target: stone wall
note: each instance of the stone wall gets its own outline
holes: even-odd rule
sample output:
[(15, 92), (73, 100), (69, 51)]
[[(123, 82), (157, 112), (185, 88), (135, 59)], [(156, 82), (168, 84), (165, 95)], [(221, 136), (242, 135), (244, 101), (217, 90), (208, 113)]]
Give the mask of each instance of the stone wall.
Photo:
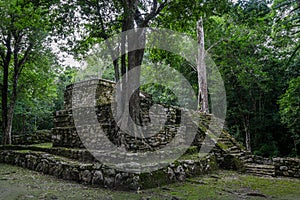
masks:
[(72, 161), (69, 159), (40, 152), (36, 152), (25, 150), (18, 151), (6, 150), (0, 150), (0, 162), (19, 166), (44, 173), (44, 174), (48, 174), (67, 180), (72, 180), (85, 183), (92, 184), (114, 189), (134, 190), (155, 187), (178, 181), (184, 181), (187, 177), (192, 177), (196, 175), (205, 174), (217, 169), (217, 165), (216, 160), (213, 154), (209, 154), (200, 160), (179, 160), (162, 169), (152, 172), (138, 173), (138, 174), (122, 172), (108, 167), (99, 163), (81, 163), (77, 161)]
[[(110, 103), (113, 99), (112, 100), (112, 95), (115, 85), (115, 83), (107, 80), (99, 79), (92, 79), (90, 80), (84, 81), (73, 84), (68, 85), (64, 93), (64, 108), (67, 110), (72, 109), (72, 102), (75, 101), (79, 100), (81, 105), (86, 105), (87, 107), (91, 106), (89, 102), (83, 102), (81, 101), (85, 99), (79, 98), (83, 96), (87, 97), (92, 94), (95, 94), (95, 98), (96, 100), (95, 105), (101, 105)], [(74, 89), (76, 91), (80, 91), (81, 95), (73, 99), (73, 93)], [(95, 92), (94, 93), (93, 88), (97, 88)]]
[(52, 142), (52, 134), (50, 130), (39, 130), (34, 133), (19, 135), (13, 135), (12, 138), (12, 144), (17, 145), (28, 145), (32, 144), (45, 143)]
[(274, 166), (275, 164), (275, 172), (276, 176), (286, 176), (291, 177), (300, 178), (300, 159), (294, 158), (274, 158), (272, 159)]
[[(142, 113), (142, 120), (141, 125), (149, 125), (151, 122), (151, 117), (155, 117), (159, 122), (163, 120), (166, 121), (158, 133), (153, 126), (147, 126), (147, 134), (150, 136), (144, 135), (141, 137), (136, 137), (120, 130), (113, 117), (112, 110), (112, 106), (113, 100), (112, 96), (114, 85), (112, 82), (101, 80), (91, 80), (67, 86), (65, 93), (65, 102), (64, 104), (65, 110), (57, 111), (55, 114), (54, 122), (55, 128), (52, 130), (53, 134), (53, 146), (60, 147), (85, 148), (80, 140), (84, 137), (90, 147), (97, 149), (102, 148), (97, 146), (98, 144), (102, 144), (105, 137), (109, 138), (110, 142), (117, 146), (125, 146), (126, 149), (133, 152), (140, 151), (152, 151), (163, 148), (168, 143), (173, 140), (180, 126), (181, 118), (181, 110), (175, 107), (167, 106), (160, 107), (160, 114), (154, 114), (149, 108), (154, 104), (150, 99), (143, 97), (140, 98)], [(96, 95), (96, 106), (92, 106), (87, 102), (79, 103), (86, 106), (84, 108), (80, 107), (76, 109), (75, 105), (72, 109), (72, 91), (79, 87), (83, 92), (82, 96), (88, 96), (92, 88), (97, 86)], [(208, 125), (209, 121), (209, 117), (202, 118), (202, 127), (198, 128), (196, 124), (191, 121), (185, 122), (185, 132), (190, 132), (189, 130), (198, 130), (198, 132), (194, 143), (199, 144), (201, 143), (205, 136), (205, 125)], [(85, 116), (90, 116), (88, 113), (95, 113), (99, 126), (97, 127), (89, 124), (93, 120)], [(84, 116), (76, 121), (76, 129), (73, 117), (74, 113), (79, 117)], [(81, 98), (75, 97), (73, 101), (81, 101)], [(99, 129), (103, 130), (105, 134), (99, 134)], [(179, 138), (184, 144), (185, 138)], [(79, 130), (81, 134), (81, 138), (77, 135)]]

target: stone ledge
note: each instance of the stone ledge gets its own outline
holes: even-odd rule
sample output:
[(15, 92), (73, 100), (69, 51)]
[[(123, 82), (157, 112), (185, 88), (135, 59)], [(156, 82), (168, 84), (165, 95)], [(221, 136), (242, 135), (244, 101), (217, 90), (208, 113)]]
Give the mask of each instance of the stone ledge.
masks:
[(184, 181), (186, 178), (208, 173), (214, 170), (218, 169), (214, 155), (210, 154), (204, 158), (198, 161), (188, 160), (183, 160), (170, 164), (166, 167), (152, 172), (142, 173), (128, 173), (113, 169), (99, 163), (94, 162), (92, 163), (84, 163), (58, 156), (56, 156), (43, 152), (23, 150), (0, 150), (0, 162), (19, 166), (55, 176), (55, 177), (67, 180), (71, 180), (83, 183), (98, 185), (112, 189), (133, 190), (155, 187), (178, 181)]

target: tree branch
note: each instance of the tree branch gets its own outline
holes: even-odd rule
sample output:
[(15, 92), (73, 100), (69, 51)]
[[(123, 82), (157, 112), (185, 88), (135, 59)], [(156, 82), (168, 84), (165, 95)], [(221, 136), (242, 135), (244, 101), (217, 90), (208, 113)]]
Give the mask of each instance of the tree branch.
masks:
[(23, 58), (18, 62), (18, 66), (19, 70), (18, 68), (18, 73), (22, 73), (21, 72), (24, 66), (24, 64), (28, 58), (32, 49), (34, 45), (33, 42), (30, 42), (30, 43), (24, 54)]
[(11, 46), (11, 37), (12, 37), (10, 33), (9, 34), (6, 39), (5, 43), (6, 49), (7, 47), (7, 52), (4, 60), (2, 61), (4, 61), (4, 65), (7, 67), (8, 67), (10, 62), (12, 53)]
[(4, 62), (5, 58), (5, 53), (3, 49), (0, 49), (0, 55), (3, 62)]
[(151, 12), (149, 13), (155, 13), (157, 9), (157, 0), (153, 0), (153, 5), (151, 9)]
[(14, 63), (16, 68), (18, 68), (19, 64), (18, 56), (20, 49), (20, 44), (22, 39), (22, 35), (19, 34), (19, 32), (15, 31), (12, 32), (15, 42), (14, 43), (14, 52), (13, 50), (14, 58)]
[[(222, 42), (222, 41), (226, 41), (225, 40), (224, 38), (221, 38), (221, 39), (210, 46), (210, 47), (205, 51), (208, 52), (214, 47), (218, 44)], [(226, 39), (226, 40), (227, 40), (228, 39)]]
[(106, 31), (105, 28), (103, 19), (101, 15), (101, 9), (98, 1), (97, 0), (96, 7), (98, 16), (99, 22), (100, 20), (100, 24), (102, 31), (101, 31), (102, 33), (101, 34), (103, 39), (106, 39), (104, 40), (108, 39), (108, 35), (104, 32)]
[(146, 27), (148, 25), (149, 21), (156, 17), (163, 9), (164, 8), (169, 4), (168, 0), (167, 0), (159, 5), (158, 9), (157, 6), (157, 0), (153, 0), (153, 5), (149, 14), (147, 15), (146, 16), (144, 20), (141, 20), (139, 27)]

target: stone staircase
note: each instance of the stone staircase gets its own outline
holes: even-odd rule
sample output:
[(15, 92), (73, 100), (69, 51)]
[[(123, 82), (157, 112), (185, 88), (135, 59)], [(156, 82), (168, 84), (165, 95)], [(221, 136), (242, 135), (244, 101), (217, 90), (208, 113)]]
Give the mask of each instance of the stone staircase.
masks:
[(258, 164), (255, 163), (251, 164), (247, 164), (243, 165), (245, 166), (246, 173), (247, 173), (260, 176), (275, 176), (275, 166), (273, 165), (267, 164), (269, 165), (265, 164)]
[(227, 133), (223, 131), (218, 140), (219, 147), (220, 146), (225, 150), (226, 154), (231, 156), (237, 159), (241, 162), (242, 166), (242, 171), (249, 174), (261, 176), (275, 176), (275, 167), (271, 160), (259, 156), (253, 155), (248, 151), (231, 136)]

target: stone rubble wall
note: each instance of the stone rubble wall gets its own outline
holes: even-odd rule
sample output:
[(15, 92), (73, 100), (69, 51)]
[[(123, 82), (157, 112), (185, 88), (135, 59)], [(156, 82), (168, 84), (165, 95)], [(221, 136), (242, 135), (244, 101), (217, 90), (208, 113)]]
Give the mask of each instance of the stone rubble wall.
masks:
[(200, 160), (195, 161), (193, 160), (179, 160), (171, 164), (166, 167), (153, 172), (141, 173), (132, 173), (122, 172), (112, 168), (110, 168), (100, 163), (81, 163), (76, 161), (72, 161), (64, 158), (40, 152), (33, 152), (25, 150), (20, 151), (2, 150), (0, 153), (0, 162), (19, 166), (54, 176), (58, 178), (96, 185), (109, 188), (116, 189), (133, 190), (142, 189), (160, 186), (164, 184), (180, 181), (184, 181), (187, 177), (192, 177), (196, 175), (205, 174), (217, 169), (216, 159), (213, 154), (209, 154)]
[(276, 176), (284, 176), (291, 177), (300, 178), (300, 159), (294, 158), (273, 158), (272, 160), (275, 167), (275, 172)]
[(13, 135), (12, 138), (12, 144), (17, 145), (26, 145), (42, 143), (47, 143), (52, 142), (52, 135), (50, 130), (39, 130), (34, 133), (19, 135)]
[[(112, 98), (114, 83), (101, 80), (92, 80), (67, 86), (65, 93), (65, 110), (56, 111), (54, 121), (55, 128), (52, 130), (53, 134), (53, 146), (58, 147), (84, 148), (82, 140), (91, 147), (98, 149), (102, 147), (106, 136), (112, 144), (107, 145), (125, 146), (126, 149), (134, 152), (139, 151), (154, 151), (163, 147), (173, 140), (179, 128), (184, 128), (186, 132), (192, 132), (188, 130), (198, 130), (194, 143), (199, 144), (203, 141), (205, 134), (205, 123), (208, 127), (209, 121), (209, 116), (202, 121), (203, 126), (200, 128), (191, 120), (184, 123), (185, 126), (180, 127), (181, 117), (181, 109), (169, 106), (164, 106), (159, 114), (152, 113), (149, 109), (153, 104), (149, 98), (141, 98), (142, 120), (142, 125), (148, 125), (146, 131), (146, 135), (136, 137), (120, 130), (112, 114)], [(96, 96), (95, 106), (91, 106), (88, 102), (80, 102), (84, 107), (80, 107), (72, 106), (73, 101), (81, 101), (81, 97), (72, 97), (73, 90), (77, 88), (83, 92), (79, 94), (87, 98), (91, 91), (94, 87), (98, 88), (93, 92)], [(154, 116), (159, 122), (165, 119), (165, 124), (160, 128), (158, 133), (154, 125), (152, 125), (150, 116)], [(179, 146), (185, 142), (187, 138), (177, 138)], [(98, 134), (102, 129), (105, 134)], [(76, 115), (74, 122), (74, 115)], [(95, 118), (97, 119), (96, 123)]]
[[(91, 106), (89, 101), (88, 101), (90, 96), (88, 95), (95, 95), (96, 103), (95, 101), (93, 106), (107, 104), (112, 101), (114, 86), (115, 88), (115, 83), (107, 80), (100, 79), (92, 79), (90, 80), (84, 81), (73, 84), (68, 85), (64, 93), (64, 106), (65, 110), (73, 109), (72, 108), (72, 102), (77, 102), (77, 104), (79, 100), (80, 105), (86, 105), (87, 107)], [(73, 98), (73, 91), (78, 91), (77, 96)], [(84, 97), (86, 98), (82, 98), (82, 96)], [(94, 100), (94, 97), (90, 97), (93, 98)]]
[[(53, 145), (59, 147), (85, 148), (81, 141), (83, 139), (91, 146), (96, 145), (103, 142), (106, 136), (112, 143), (117, 146), (125, 145), (126, 149), (134, 151), (154, 150), (162, 148), (172, 140), (176, 134), (179, 127), (176, 121), (177, 115), (176, 113), (180, 111), (170, 108), (166, 108), (165, 112), (167, 116), (167, 120), (164, 126), (157, 132), (153, 127), (153, 132), (150, 125), (147, 130), (147, 134), (151, 135), (150, 137), (146, 135), (143, 139), (127, 134), (120, 130), (115, 121), (109, 117), (105, 117), (111, 115), (109, 105), (98, 106), (96, 113), (98, 110), (97, 117), (99, 125), (89, 124), (89, 119), (84, 119), (77, 123), (75, 128), (74, 122), (72, 116), (72, 110), (66, 111), (58, 111), (55, 118), (56, 126), (52, 131)], [(192, 129), (197, 130), (196, 124), (191, 123), (187, 125)], [(201, 139), (205, 136), (205, 132), (199, 132), (200, 136), (196, 137)], [(83, 115), (88, 109), (82, 110)], [(143, 123), (146, 123), (150, 120), (146, 119)], [(185, 126), (187, 133), (189, 127)], [(102, 130), (104, 134), (99, 134)], [(79, 137), (77, 132), (81, 133)], [(84, 133), (90, 134), (88, 136)]]
[(261, 156), (249, 154), (247, 157), (248, 158), (243, 161), (246, 163), (254, 163), (264, 165), (273, 165), (273, 163), (272, 159), (263, 157)]

